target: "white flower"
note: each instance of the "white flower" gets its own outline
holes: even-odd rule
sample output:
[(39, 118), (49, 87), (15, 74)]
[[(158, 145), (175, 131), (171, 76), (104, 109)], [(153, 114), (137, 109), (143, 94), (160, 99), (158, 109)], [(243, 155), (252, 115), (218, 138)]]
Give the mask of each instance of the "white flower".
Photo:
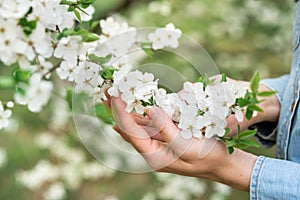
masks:
[(36, 73), (37, 74), (33, 74), (30, 78), (29, 84), (30, 84), (26, 91), (26, 95), (24, 97), (20, 94), (15, 94), (15, 101), (20, 104), (23, 105), (28, 105), (28, 109), (33, 112), (40, 112), (43, 106), (45, 106), (48, 102), (50, 98), (53, 87), (53, 83), (49, 81), (43, 81), (41, 75)]
[(67, 62), (68, 61), (63, 61), (60, 65), (60, 67), (56, 69), (56, 71), (59, 77), (63, 80), (67, 79), (69, 81), (74, 81), (78, 73), (78, 68), (75, 63)]
[[(82, 22), (83, 21), (90, 21), (92, 18), (95, 11), (95, 9), (91, 4), (90, 6), (84, 9), (83, 8), (84, 12), (80, 10), (78, 10), (80, 14)], [(75, 15), (74, 17), (76, 17)]]
[(164, 47), (168, 47), (177, 48), (179, 44), (178, 41), (181, 36), (182, 33), (181, 30), (175, 28), (175, 26), (171, 23), (170, 23), (164, 28), (158, 28), (154, 33), (150, 33), (148, 36), (149, 41), (152, 42), (152, 47), (154, 50), (163, 49)]
[(28, 38), (26, 38), (27, 46), (26, 52), (23, 54), (26, 55), (27, 59), (31, 61), (36, 57), (36, 54), (38, 54), (45, 58), (48, 58), (52, 56), (53, 52), (52, 42), (51, 41), (50, 36), (47, 35), (43, 26), (39, 25), (36, 28)]
[(157, 30), (153, 33), (150, 33), (148, 37), (149, 41), (152, 42), (152, 47), (154, 50), (163, 49), (166, 45), (165, 46), (166, 35), (164, 30), (162, 29), (155, 29)]
[(173, 48), (177, 48), (179, 44), (178, 41), (182, 34), (181, 30), (176, 28), (173, 23), (168, 23), (170, 24), (167, 24), (165, 28), (164, 28), (166, 32), (167, 36), (165, 43), (165, 45)]
[(40, 56), (38, 56), (39, 65), (38, 66), (38, 72), (43, 75), (46, 75), (46, 78), (49, 79), (51, 75), (51, 73), (49, 73), (52, 68), (53, 68), (53, 64), (50, 62), (45, 60), (44, 57)]
[(54, 52), (54, 56), (58, 58), (62, 58), (72, 63), (77, 62), (77, 59), (79, 55), (84, 53), (84, 49), (82, 43), (82, 38), (79, 36), (67, 36), (69, 37), (62, 38), (59, 42)]
[(12, 113), (12, 111), (8, 109), (4, 109), (4, 108), (1, 101), (0, 102), (0, 130), (8, 126), (9, 124), (9, 118), (11, 117)]
[(210, 138), (214, 136), (220, 136), (220, 137), (224, 136), (225, 132), (225, 128), (227, 124), (225, 118), (219, 118), (218, 116), (212, 115), (209, 113), (208, 113), (204, 115), (204, 119), (208, 121), (209, 124), (206, 126), (205, 135), (206, 138)]
[(61, 6), (66, 7), (65, 5), (58, 5), (60, 4), (60, 0), (39, 0), (34, 2), (34, 7), (33, 11), (28, 17), (29, 20), (37, 20), (37, 22), (41, 24), (48, 29), (55, 30), (56, 30), (56, 26), (62, 24), (63, 20), (63, 16), (65, 16), (65, 12), (67, 12), (67, 10), (57, 9)]
[(136, 41), (136, 38), (137, 32), (136, 28), (130, 27), (129, 27), (127, 23), (123, 23), (115, 22), (113, 18), (111, 17), (110, 17), (105, 20), (101, 20), (100, 22), (100, 26), (103, 34), (100, 37), (99, 43), (100, 43), (99, 47), (96, 48), (95, 54), (99, 56), (105, 56), (109, 54), (112, 54), (116, 56), (119, 56), (127, 53), (128, 51), (133, 45)]
[(128, 29), (130, 29), (127, 23), (125, 22), (121, 23), (117, 22), (114, 21), (114, 18), (110, 17), (109, 17), (105, 20), (100, 20), (100, 26), (103, 33), (105, 35), (109, 38), (114, 36), (120, 33), (128, 31)]
[(115, 71), (113, 75), (114, 82), (113, 83), (112, 88), (111, 86), (108, 90), (109, 95), (116, 97), (120, 96), (119, 95), (119, 86), (120, 82), (130, 71), (132, 67), (133, 66), (127, 65), (125, 66), (123, 66), (119, 71)]
[(237, 106), (231, 110), (233, 111), (235, 115), (235, 119), (236, 118), (238, 122), (242, 122), (244, 119), (244, 110), (241, 108)]
[(24, 17), (24, 16), (28, 11), (31, 5), (30, 4), (28, 1), (29, 0), (6, 0), (4, 1), (3, 1), (1, 6), (0, 7), (0, 15), (4, 18), (13, 18), (18, 19)]
[(136, 112), (140, 114), (144, 113), (144, 106), (142, 106), (142, 101), (148, 102), (149, 99), (153, 96), (154, 92), (154, 91), (158, 89), (158, 86), (157, 81), (154, 81), (154, 77), (152, 73), (147, 73), (143, 74), (142, 72), (138, 71), (132, 71), (134, 72), (130, 72), (120, 81), (119, 86), (119, 90), (122, 94), (121, 95), (122, 100), (127, 103), (126, 112), (131, 112), (134, 108)]
[(198, 110), (196, 106), (197, 105), (188, 105), (183, 102), (182, 101), (181, 110), (181, 116), (180, 121), (178, 127), (181, 128), (181, 132), (180, 133), (182, 137), (186, 139), (190, 139), (191, 137), (202, 138), (202, 134), (201, 129), (203, 128), (199, 126), (200, 124), (199, 120), (202, 118), (198, 117)]
[(57, 183), (50, 185), (50, 186), (43, 194), (44, 199), (47, 200), (60, 200), (64, 199), (65, 195), (66, 197), (66, 192), (63, 184), (61, 183)]
[(178, 122), (180, 121), (181, 111), (181, 101), (176, 93), (167, 94), (165, 90), (163, 89), (159, 89), (154, 92), (154, 98), (157, 105), (163, 109), (166, 113), (173, 121)]
[(90, 95), (94, 95), (95, 91), (96, 88), (100, 85), (102, 85), (103, 81), (104, 81), (99, 74), (99, 72), (102, 68), (98, 65), (97, 64), (86, 61), (79, 63), (79, 72), (77, 76), (75, 78), (75, 90), (77, 93), (81, 92), (85, 92), (89, 94)]
[(27, 48), (27, 44), (22, 40), (21, 35), (22, 33), (20, 29), (17, 25), (18, 22), (15, 20), (5, 20), (0, 18), (0, 47), (1, 45), (0, 52), (0, 59), (4, 64), (9, 65), (10, 65), (16, 62), (18, 58), (18, 54), (22, 54), (21, 55), (25, 54)]

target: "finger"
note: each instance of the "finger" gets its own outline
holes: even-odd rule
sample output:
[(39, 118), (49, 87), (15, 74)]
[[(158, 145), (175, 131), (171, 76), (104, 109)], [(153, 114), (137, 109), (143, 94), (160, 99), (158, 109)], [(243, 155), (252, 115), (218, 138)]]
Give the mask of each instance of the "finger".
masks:
[(180, 130), (173, 122), (163, 110), (157, 107), (152, 107), (147, 110), (146, 109), (146, 113), (149, 117), (151, 121), (150, 125), (149, 126), (156, 128), (162, 137), (179, 156), (183, 154), (189, 147), (192, 143), (193, 139), (188, 140), (183, 138), (180, 134)]
[(139, 114), (133, 113), (131, 114), (134, 116), (135, 122), (139, 125), (144, 126), (148, 126), (150, 124), (150, 120), (148, 116), (143, 116)]
[(106, 100), (104, 101), (103, 102), (103, 103), (106, 108), (111, 109), (111, 105), (110, 100)]
[(238, 125), (240, 125), (240, 129), (241, 131), (245, 130), (249, 127), (249, 123), (250, 124), (248, 120), (244, 117), (244, 120), (241, 122), (237, 121), (237, 120), (234, 114), (230, 115), (227, 119), (226, 118), (227, 124), (226, 128), (228, 128), (230, 129), (230, 133), (229, 131), (228, 136), (233, 136), (237, 134), (237, 129)]
[(108, 92), (108, 90), (107, 88), (104, 92), (105, 95), (109, 102), (110, 102), (111, 98), (111, 97)]
[(155, 128), (147, 126), (142, 126), (143, 128), (148, 134), (151, 138), (162, 142), (166, 142), (164, 138), (160, 135), (159, 131)]

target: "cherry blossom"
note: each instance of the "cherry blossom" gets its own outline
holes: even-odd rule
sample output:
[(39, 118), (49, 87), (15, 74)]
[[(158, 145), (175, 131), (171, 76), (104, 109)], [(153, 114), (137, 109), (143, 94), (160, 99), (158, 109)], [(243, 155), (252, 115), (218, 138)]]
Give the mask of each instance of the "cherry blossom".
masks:
[(0, 100), (0, 129), (7, 127), (9, 124), (9, 118), (11, 117), (12, 113), (12, 111), (8, 109), (5, 109), (3, 106), (2, 102)]
[(26, 94), (24, 95), (17, 93), (15, 95), (15, 101), (20, 104), (23, 105), (27, 105), (29, 110), (33, 112), (40, 112), (43, 106), (45, 106), (48, 102), (50, 98), (53, 87), (53, 83), (52, 82), (43, 80), (41, 75), (37, 73), (31, 76), (29, 82), (29, 86), (26, 90)]

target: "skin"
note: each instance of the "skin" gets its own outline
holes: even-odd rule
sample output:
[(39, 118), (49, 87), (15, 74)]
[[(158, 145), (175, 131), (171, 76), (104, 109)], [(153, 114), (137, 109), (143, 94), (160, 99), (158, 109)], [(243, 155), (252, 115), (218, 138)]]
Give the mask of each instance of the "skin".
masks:
[[(112, 109), (114, 117), (117, 125), (113, 128), (142, 155), (151, 167), (158, 172), (165, 172), (194, 177), (207, 179), (220, 182), (241, 190), (249, 191), (252, 171), (258, 156), (246, 152), (239, 149), (235, 149), (233, 154), (230, 155), (224, 143), (213, 139), (197, 139), (185, 140), (178, 134), (180, 130), (164, 112), (161, 108), (152, 107), (146, 110), (146, 117), (135, 114), (130, 114), (125, 112), (126, 104), (119, 98), (114, 97), (110, 98), (107, 94), (109, 100), (104, 103)], [(253, 124), (265, 121), (277, 122), (280, 109), (280, 104), (276, 95), (269, 97), (258, 105), (265, 111), (260, 113), (248, 122), (245, 118), (243, 122), (239, 123), (243, 130)], [(228, 127), (231, 128), (230, 134), (234, 135), (236, 131), (236, 127), (238, 123), (233, 115), (227, 118)], [(259, 91), (270, 91), (270, 89), (264, 85), (260, 85)], [(240, 82), (248, 85), (248, 82)], [(230, 78), (229, 81), (235, 81)]]

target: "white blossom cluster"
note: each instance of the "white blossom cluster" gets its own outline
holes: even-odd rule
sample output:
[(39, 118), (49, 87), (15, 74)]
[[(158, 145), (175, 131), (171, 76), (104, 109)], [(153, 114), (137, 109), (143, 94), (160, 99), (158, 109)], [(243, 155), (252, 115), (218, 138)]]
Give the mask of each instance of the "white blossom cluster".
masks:
[(201, 139), (205, 131), (205, 137), (210, 138), (214, 136), (224, 137), (226, 124), (226, 119), (229, 115), (234, 113), (236, 118), (239, 122), (243, 121), (244, 110), (236, 105), (236, 99), (241, 98), (246, 94), (247, 88), (240, 83), (236, 82), (221, 82), (210, 85), (208, 85), (205, 89), (203, 83), (199, 82), (195, 83), (185, 82), (183, 87), (183, 91), (179, 94), (173, 93), (169, 94), (162, 88), (158, 89), (158, 80), (154, 80), (154, 75), (150, 73), (143, 73), (139, 71), (133, 71), (124, 75), (124, 73), (114, 74), (114, 78), (116, 78), (119, 82), (108, 90), (109, 94), (116, 97), (121, 93), (122, 100), (127, 104), (126, 111), (130, 112), (134, 111), (139, 114), (143, 114), (149, 105), (155, 105), (162, 108), (174, 122), (178, 123), (178, 127), (182, 130), (181, 134), (184, 138), (189, 139), (193, 137)]

